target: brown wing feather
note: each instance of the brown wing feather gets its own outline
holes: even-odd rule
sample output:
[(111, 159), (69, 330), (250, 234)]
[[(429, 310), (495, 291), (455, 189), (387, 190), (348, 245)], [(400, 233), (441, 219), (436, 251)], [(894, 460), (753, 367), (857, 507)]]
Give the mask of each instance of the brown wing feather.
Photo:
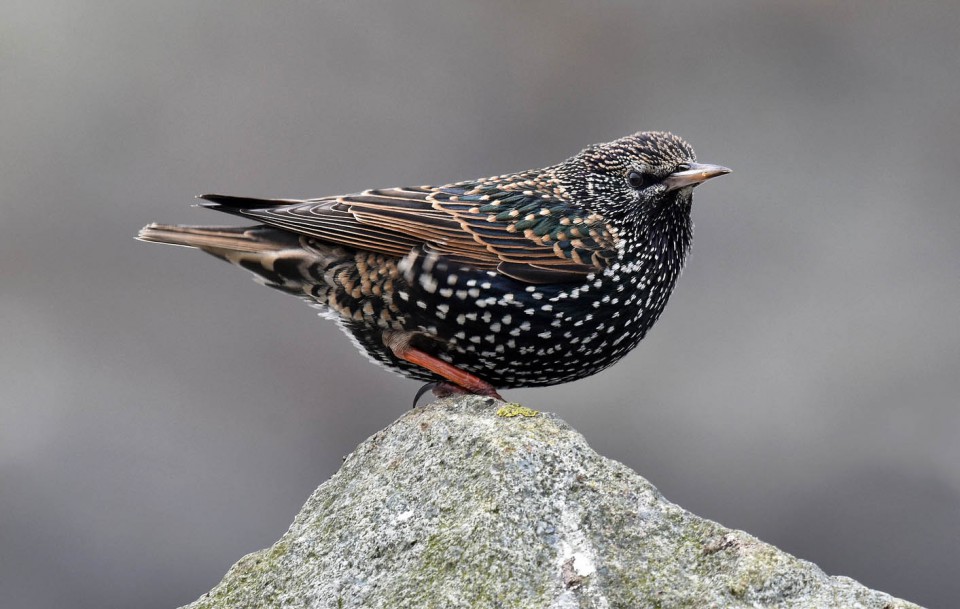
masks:
[(361, 193), (292, 203), (288, 200), (223, 210), (255, 219), (269, 225), (319, 239), (401, 257), (417, 246), (442, 255), (456, 263), (492, 270), (528, 283), (544, 283), (576, 281), (605, 267), (615, 255), (617, 236), (599, 216), (571, 206), (556, 195), (521, 190), (521, 186), (496, 190), (481, 182), (438, 187), (393, 188), (365, 191)]

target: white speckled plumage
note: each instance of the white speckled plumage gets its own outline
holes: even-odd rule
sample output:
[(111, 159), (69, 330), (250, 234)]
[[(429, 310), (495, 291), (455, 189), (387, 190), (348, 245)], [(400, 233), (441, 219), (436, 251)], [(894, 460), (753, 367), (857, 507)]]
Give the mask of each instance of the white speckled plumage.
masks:
[(261, 227), (237, 228), (146, 226), (141, 239), (197, 247), (255, 273), (262, 283), (305, 298), (334, 319), (370, 359), (413, 379), (441, 380), (435, 373), (397, 356), (396, 336), (403, 334), (405, 344), (499, 388), (551, 385), (585, 377), (612, 365), (637, 345), (662, 312), (683, 267), (692, 239), (691, 204), (694, 185), (729, 170), (696, 163), (693, 151), (682, 139), (664, 132), (643, 132), (609, 143), (592, 146), (564, 162), (547, 168), (439, 186), (369, 190), (356, 194), (302, 201), (249, 199), (209, 195), (207, 206), (261, 222)]

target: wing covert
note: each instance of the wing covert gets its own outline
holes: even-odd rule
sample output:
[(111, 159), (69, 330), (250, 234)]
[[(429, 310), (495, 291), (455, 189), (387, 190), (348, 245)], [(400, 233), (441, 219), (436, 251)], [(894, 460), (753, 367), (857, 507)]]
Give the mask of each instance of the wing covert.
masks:
[(216, 208), (299, 234), (352, 247), (401, 257), (417, 246), (458, 263), (498, 272), (527, 283), (560, 283), (578, 280), (609, 265), (616, 257), (618, 238), (616, 231), (600, 215), (573, 205), (557, 185), (538, 181), (535, 171), (437, 187), (428, 186), (369, 190), (354, 194), (303, 201), (240, 199), (215, 195), (203, 196)]

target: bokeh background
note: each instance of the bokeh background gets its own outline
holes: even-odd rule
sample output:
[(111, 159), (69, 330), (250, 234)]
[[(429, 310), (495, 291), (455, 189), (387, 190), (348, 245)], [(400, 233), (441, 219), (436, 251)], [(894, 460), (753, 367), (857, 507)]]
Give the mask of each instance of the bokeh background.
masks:
[(194, 251), (134, 242), (135, 231), (147, 222), (231, 223), (209, 211), (190, 208), (200, 192), (296, 197), (355, 191), (366, 187), (445, 182), (552, 164), (591, 144), (645, 129), (670, 129), (691, 141), (702, 160), (731, 166), (736, 172), (698, 189), (694, 214), (698, 228), (692, 257), (664, 317), (640, 347), (618, 366), (590, 379), (549, 389), (505, 392), (509, 398), (558, 413), (584, 433), (593, 446), (647, 476), (668, 498), (699, 514), (754, 534), (826, 569), (931, 607), (953, 606), (960, 595), (960, 236), (960, 2), (698, 0), (651, 2), (462, 1), (348, 2), (6, 0), (0, 7), (0, 593), (8, 607), (173, 607), (191, 601), (214, 585), (235, 560), (278, 539), (312, 490), (338, 469), (341, 456), (403, 413), (418, 385), (367, 364), (335, 327), (296, 299), (257, 286), (241, 271)]

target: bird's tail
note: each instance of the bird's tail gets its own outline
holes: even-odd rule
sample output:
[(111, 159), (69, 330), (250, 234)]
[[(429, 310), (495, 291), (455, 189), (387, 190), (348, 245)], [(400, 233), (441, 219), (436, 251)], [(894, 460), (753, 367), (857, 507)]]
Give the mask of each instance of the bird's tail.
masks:
[(214, 227), (150, 224), (143, 228), (136, 237), (140, 240), (196, 248), (252, 272), (259, 283), (295, 295), (308, 298), (315, 304), (326, 305), (330, 285), (323, 279), (325, 269), (344, 260), (348, 253), (338, 247), (326, 248), (318, 244), (304, 247), (299, 236), (293, 233), (265, 226), (229, 227)]
[(295, 235), (263, 226), (245, 227), (219, 227), (168, 225), (152, 223), (141, 229), (137, 237), (141, 241), (161, 243), (197, 248), (221, 257), (230, 252), (266, 252), (286, 250), (299, 247), (299, 239)]

